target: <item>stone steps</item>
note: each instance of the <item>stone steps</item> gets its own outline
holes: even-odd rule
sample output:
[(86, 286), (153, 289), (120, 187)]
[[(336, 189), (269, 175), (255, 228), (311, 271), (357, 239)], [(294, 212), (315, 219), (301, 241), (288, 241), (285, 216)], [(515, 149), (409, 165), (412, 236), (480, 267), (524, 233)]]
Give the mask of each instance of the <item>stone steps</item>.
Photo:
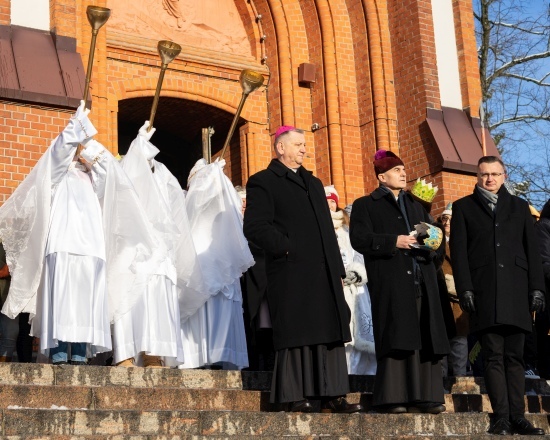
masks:
[[(190, 410), (203, 411), (210, 410), (247, 412), (252, 411), (274, 412), (285, 409), (283, 406), (275, 407), (269, 403), (269, 393), (264, 391), (205, 389), (160, 388), (102, 387), (71, 386), (61, 385), (49, 386), (41, 385), (0, 385), (0, 409), (10, 409), (15, 407), (45, 409), (52, 408), (99, 410)], [(445, 404), (448, 412), (491, 412), (491, 406), (487, 395), (465, 394), (445, 394)], [(533, 395), (525, 397), (527, 412), (550, 414), (550, 396)], [(367, 412), (371, 410), (372, 398), (371, 393), (351, 393), (346, 397), (350, 403), (361, 403)], [(313, 402), (318, 408), (319, 402)]]
[[(423, 414), (390, 415), (370, 413), (348, 415), (330, 414), (291, 414), (269, 404), (270, 373), (225, 371), (129, 368), (3, 363), (0, 367), (0, 437), (10, 439), (121, 439), (127, 440), (194, 439), (245, 439), (254, 437), (264, 439), (384, 439), (428, 437), (432, 439), (452, 437), (477, 439), (490, 438), (486, 433), (489, 422), (490, 406), (482, 378), (449, 378), (445, 380), (447, 412), (436, 416)], [(526, 405), (530, 421), (550, 433), (550, 386), (543, 380), (527, 380)], [(368, 412), (371, 408), (373, 377), (350, 376), (349, 402), (362, 402)]]
[[(219, 411), (106, 411), (34, 409), (11, 409), (0, 411), (2, 435), (7, 436), (64, 436), (112, 436), (116, 435), (175, 436), (201, 436), (205, 438), (227, 438), (238, 439), (248, 436), (258, 436), (262, 438), (280, 438), (290, 436), (305, 438), (332, 436), (338, 438), (400, 438), (430, 436), (465, 436), (484, 435), (489, 423), (489, 416), (485, 413), (445, 414), (436, 415), (416, 414), (395, 415), (375, 414), (356, 414), (350, 415), (328, 414), (303, 414)], [(548, 417), (544, 415), (528, 415), (529, 420), (536, 426), (548, 429)]]

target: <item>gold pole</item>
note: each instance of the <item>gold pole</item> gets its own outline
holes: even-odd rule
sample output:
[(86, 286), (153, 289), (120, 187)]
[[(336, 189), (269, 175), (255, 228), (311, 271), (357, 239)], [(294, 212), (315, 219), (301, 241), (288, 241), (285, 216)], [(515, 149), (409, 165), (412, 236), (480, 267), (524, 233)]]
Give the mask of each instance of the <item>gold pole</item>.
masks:
[(243, 93), (239, 104), (231, 125), (220, 156), (221, 159), (223, 159), (226, 149), (230, 142), (238, 121), (241, 112), (248, 95), (262, 85), (264, 81), (264, 77), (260, 73), (247, 69), (241, 71), (239, 79)]
[(86, 102), (88, 97), (92, 71), (93, 62), (97, 37), (99, 29), (107, 22), (111, 14), (111, 10), (107, 8), (90, 5), (87, 8), (86, 13), (88, 20), (92, 28), (92, 37), (88, 61), (84, 92), (83, 100)]
[(157, 49), (161, 59), (161, 69), (158, 80), (155, 95), (150, 114), (148, 132), (152, 129), (155, 116), (158, 105), (160, 94), (165, 73), (168, 65), (181, 51), (181, 46), (173, 42), (165, 40), (158, 41)]

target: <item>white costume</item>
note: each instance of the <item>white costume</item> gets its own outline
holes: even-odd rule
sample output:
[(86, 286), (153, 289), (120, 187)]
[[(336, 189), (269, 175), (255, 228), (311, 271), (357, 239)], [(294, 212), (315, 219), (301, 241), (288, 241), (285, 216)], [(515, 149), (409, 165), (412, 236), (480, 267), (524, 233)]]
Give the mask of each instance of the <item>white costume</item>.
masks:
[[(89, 120), (83, 102), (64, 131), (58, 136), (27, 177), (0, 209), (0, 230), (12, 279), (12, 287), (1, 311), (12, 318), (23, 312), (29, 312), (33, 318), (33, 333), (41, 338), (41, 351), (56, 346), (59, 340), (67, 342), (89, 342), (92, 346), (92, 353), (108, 350), (111, 346), (109, 323), (117, 320), (131, 309), (141, 298), (137, 293), (159, 260), (149, 224), (141, 209), (133, 187), (113, 156), (102, 145), (90, 138), (97, 132)], [(72, 160), (79, 142), (87, 145), (80, 155), (91, 165), (91, 172)]]
[(186, 203), (194, 244), (204, 273), (207, 291), (214, 294), (203, 307), (181, 325), (184, 342), (185, 362), (182, 368), (196, 368), (207, 364), (224, 363), (226, 367), (242, 369), (248, 366), (248, 360), (242, 306), (242, 296), (239, 278), (254, 262), (242, 230), (241, 200), (230, 181), (223, 173), (224, 160), (209, 164), (201, 158), (191, 171)]
[(122, 167), (134, 185), (144, 210), (154, 229), (159, 246), (163, 253), (164, 259), (157, 271), (149, 280), (142, 301), (134, 306), (131, 311), (114, 325), (114, 345), (115, 363), (135, 356), (141, 352), (156, 356), (171, 358), (179, 363), (184, 362), (183, 345), (181, 338), (180, 316), (185, 319), (194, 313), (210, 297), (203, 287), (203, 280), (193, 243), (188, 222), (183, 191), (177, 180), (164, 165), (154, 160), (159, 151), (149, 140), (155, 130), (147, 132), (148, 122), (145, 123), (121, 163)]
[(346, 270), (346, 278), (344, 282), (344, 294), (351, 311), (351, 317), (350, 328), (352, 339), (345, 347), (349, 374), (364, 375), (374, 375), (376, 371), (376, 361), (370, 297), (367, 287), (367, 275), (362, 256), (351, 247), (349, 232), (343, 223), (343, 211), (331, 212), (332, 218), (344, 266)]

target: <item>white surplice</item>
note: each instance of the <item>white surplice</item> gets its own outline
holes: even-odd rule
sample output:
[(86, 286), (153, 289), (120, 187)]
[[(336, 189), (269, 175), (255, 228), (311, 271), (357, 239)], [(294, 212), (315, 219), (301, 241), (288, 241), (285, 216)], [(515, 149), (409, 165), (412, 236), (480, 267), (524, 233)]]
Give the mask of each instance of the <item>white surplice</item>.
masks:
[(94, 190), (102, 191), (104, 187), (105, 173), (98, 173), (93, 186), (91, 175), (86, 167), (73, 159), (79, 141), (84, 141), (87, 133), (81, 130), (81, 139), (76, 138), (71, 142), (65, 142), (63, 136), (58, 137), (51, 149), (51, 182), (53, 195), (50, 212), (49, 231), (46, 242), (44, 267), (38, 291), (36, 317), (32, 320), (31, 335), (40, 337), (40, 350), (45, 355), (48, 349), (58, 346), (58, 341), (89, 343), (92, 354), (111, 350), (110, 328), (106, 292), (106, 256), (101, 207), (97, 196), (103, 197), (103, 193), (97, 194)]
[[(148, 283), (143, 301), (135, 305), (127, 315), (114, 324), (114, 343), (115, 363), (131, 357), (136, 358), (140, 352), (163, 357), (168, 364), (184, 362), (184, 355), (181, 333), (180, 317), (186, 318), (196, 311), (209, 297), (202, 287), (203, 278), (201, 274), (189, 229), (183, 191), (174, 176), (160, 163), (153, 159), (159, 151), (149, 140), (154, 131), (146, 132), (149, 123), (145, 123), (120, 164), (134, 185), (142, 206), (155, 232), (155, 236), (163, 255), (163, 260)], [(184, 295), (189, 292), (195, 292), (194, 296)]]
[(248, 366), (248, 360), (242, 306), (242, 295), (239, 281), (240, 275), (255, 263), (242, 230), (241, 200), (230, 181), (223, 173), (224, 160), (208, 164), (201, 158), (191, 171), (189, 181), (189, 190), (186, 197), (186, 205), (194, 243), (210, 291), (215, 292), (201, 308), (182, 325), (182, 333), (184, 342), (185, 362), (182, 368), (195, 368), (209, 364), (221, 364), (226, 368), (242, 369)]
[[(162, 260), (152, 229), (131, 183), (112, 154), (91, 137), (97, 133), (81, 101), (81, 105), (64, 130), (54, 141), (25, 179), (0, 208), (0, 232), (6, 252), (6, 257), (12, 278), (10, 290), (1, 312), (12, 318), (25, 311), (34, 316), (33, 330), (44, 337), (42, 347), (50, 347), (58, 340), (74, 341), (73, 335), (92, 335), (92, 352), (110, 348), (109, 326), (126, 315), (134, 305), (144, 301), (145, 285), (156, 272)], [(77, 165), (71, 165), (76, 146), (83, 143), (87, 146), (80, 154), (92, 167), (88, 174)], [(101, 301), (100, 293), (106, 283), (107, 293)], [(75, 326), (74, 334), (69, 338), (67, 327)], [(43, 290), (53, 291), (54, 296), (41, 294)], [(51, 314), (42, 314), (49, 303)], [(72, 311), (88, 314), (82, 319)], [(58, 319), (68, 309), (68, 318)], [(76, 290), (79, 301), (72, 301)]]

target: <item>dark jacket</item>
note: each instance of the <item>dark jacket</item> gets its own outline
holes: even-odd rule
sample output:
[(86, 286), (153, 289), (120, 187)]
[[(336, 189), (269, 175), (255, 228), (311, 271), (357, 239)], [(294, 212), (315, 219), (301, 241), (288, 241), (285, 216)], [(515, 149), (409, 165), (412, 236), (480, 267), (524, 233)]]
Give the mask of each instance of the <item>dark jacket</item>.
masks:
[(349, 341), (351, 337), (349, 328), (350, 312), (345, 300), (341, 280), (345, 273), (322, 182), (301, 166), (296, 174), (277, 160), (272, 160), (267, 169), (250, 177), (247, 184), (247, 207), (244, 218), (244, 233), (248, 240), (265, 251), (265, 261), (268, 284), (267, 294), (273, 328), (275, 349)]
[(476, 186), (474, 193), (453, 203), (453, 213), (451, 224), (450, 246), (456, 290), (459, 295), (466, 291), (473, 291), (477, 312), (470, 315), (470, 331), (475, 332), (502, 324), (515, 326), (526, 331), (531, 331), (532, 322), (529, 310), (528, 293), (534, 289), (545, 291), (541, 260), (533, 223), (527, 202), (509, 193), (503, 185), (499, 191), (497, 205), (494, 213), (480, 194)]
[(546, 295), (547, 313), (550, 306), (549, 298), (550, 296), (550, 200), (545, 204), (539, 221), (535, 223), (535, 229), (540, 249), (542, 260), (546, 289)]
[[(361, 197), (353, 203), (350, 227), (350, 237), (352, 246), (359, 252), (363, 254), (367, 270), (369, 291), (371, 296), (376, 352), (379, 359), (396, 350), (410, 351), (425, 348), (421, 346), (421, 324), (418, 319), (416, 308), (416, 292), (413, 263), (413, 257), (417, 260), (425, 283), (429, 314), (429, 319), (422, 323), (431, 337), (433, 358), (440, 358), (450, 351), (442, 311), (434, 262), (435, 253), (421, 250), (406, 250), (396, 248), (397, 236), (410, 234), (406, 222), (396, 201), (392, 194), (379, 188), (368, 196)], [(410, 227), (422, 222), (430, 222), (429, 216), (423, 207), (409, 194), (405, 194), (404, 199)]]
[[(11, 276), (4, 278), (0, 278), (0, 307), (2, 307), (8, 295), (11, 280)], [(4, 267), (7, 263), (5, 250), (2, 243), (0, 241), (0, 268)]]

